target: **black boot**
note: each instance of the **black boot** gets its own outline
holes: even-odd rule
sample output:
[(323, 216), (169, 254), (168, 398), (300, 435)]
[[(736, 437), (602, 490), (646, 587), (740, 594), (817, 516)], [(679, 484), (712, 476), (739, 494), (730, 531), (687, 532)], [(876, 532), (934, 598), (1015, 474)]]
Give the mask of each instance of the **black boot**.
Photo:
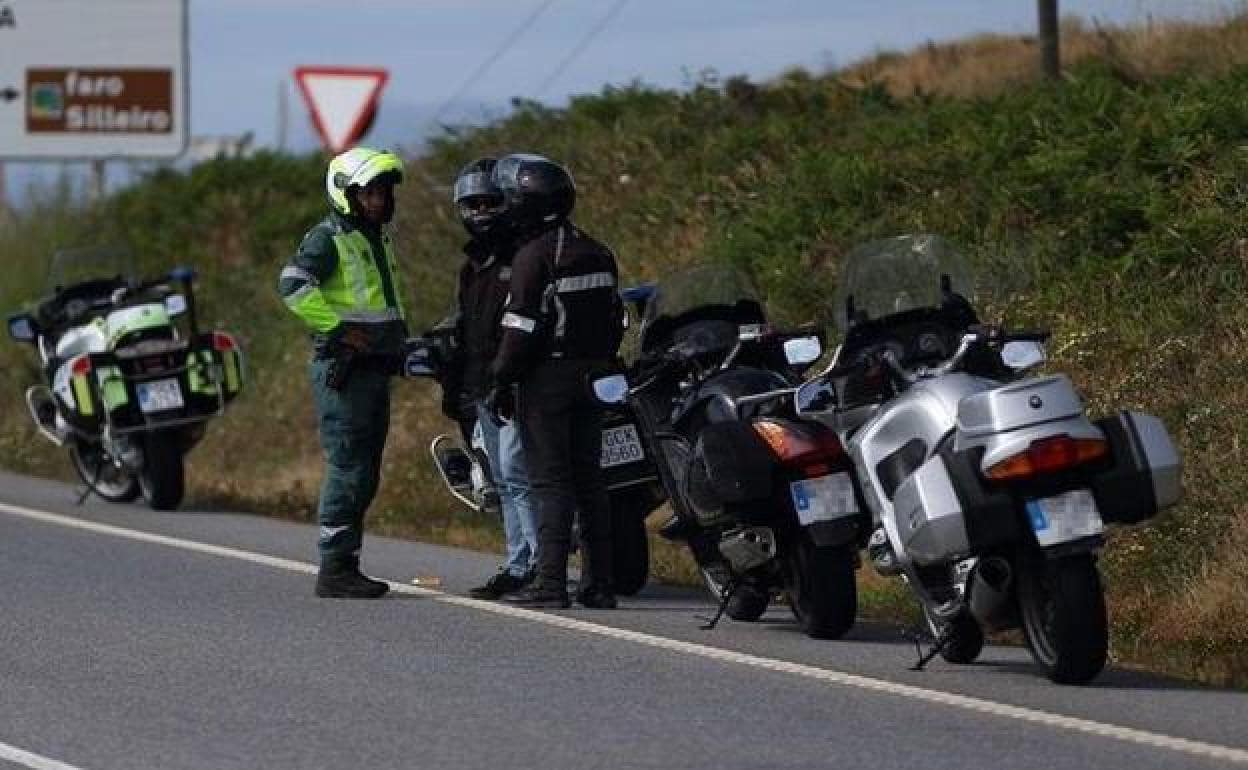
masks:
[(505, 603), (521, 607), (539, 609), (564, 609), (569, 608), (571, 603), (565, 588), (549, 588), (538, 585), (529, 587), (516, 592), (504, 595), (501, 600)]
[(576, 592), (576, 601), (584, 607), (594, 609), (616, 609), (617, 601), (613, 592), (609, 587), (598, 584), (589, 584)]
[(323, 598), (373, 599), (382, 597), (389, 589), (389, 583), (368, 578), (359, 571), (358, 557), (352, 557), (345, 560), (322, 565), (318, 575), (315, 590), (316, 596)]
[(494, 575), (482, 585), (469, 590), (468, 595), (473, 598), (488, 600), (498, 599), (505, 595), (522, 589), (532, 581), (533, 577), (531, 573), (518, 577), (513, 575), (505, 569)]

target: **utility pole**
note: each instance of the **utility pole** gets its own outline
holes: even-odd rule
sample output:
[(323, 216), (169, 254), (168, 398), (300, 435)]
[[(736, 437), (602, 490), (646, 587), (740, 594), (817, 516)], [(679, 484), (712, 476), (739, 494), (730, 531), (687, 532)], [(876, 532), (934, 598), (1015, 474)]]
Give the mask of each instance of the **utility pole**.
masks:
[(1056, 78), (1060, 77), (1059, 17), (1058, 0), (1038, 0), (1038, 32), (1041, 54), (1042, 71), (1046, 78)]
[(104, 159), (95, 159), (90, 162), (90, 171), (88, 184), (87, 197), (89, 203), (94, 204), (102, 200), (106, 191), (106, 168)]
[(283, 153), (287, 151), (288, 143), (289, 111), (289, 100), (288, 81), (283, 77), (279, 82), (278, 93), (277, 150)]

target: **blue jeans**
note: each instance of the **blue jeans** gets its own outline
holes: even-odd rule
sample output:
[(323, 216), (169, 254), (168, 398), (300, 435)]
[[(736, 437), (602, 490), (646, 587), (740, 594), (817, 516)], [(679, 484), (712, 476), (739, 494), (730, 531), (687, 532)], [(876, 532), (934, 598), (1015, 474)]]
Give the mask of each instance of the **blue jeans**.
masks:
[(481, 431), (502, 511), (506, 544), (506, 560), (503, 568), (516, 577), (524, 576), (537, 565), (537, 542), (536, 523), (523, 447), (519, 432), (514, 422), (498, 426), (482, 402), (477, 404), (478, 427)]

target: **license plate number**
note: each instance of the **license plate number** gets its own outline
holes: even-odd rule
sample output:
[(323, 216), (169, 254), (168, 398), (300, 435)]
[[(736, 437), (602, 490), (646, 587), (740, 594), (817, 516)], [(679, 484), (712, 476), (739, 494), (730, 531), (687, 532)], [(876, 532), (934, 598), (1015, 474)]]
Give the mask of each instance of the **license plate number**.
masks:
[(859, 513), (852, 479), (849, 473), (836, 473), (820, 477), (795, 481), (790, 483), (790, 492), (799, 521), (803, 526), (822, 521), (830, 521)]
[(143, 413), (149, 413), (181, 408), (185, 405), (178, 381), (174, 378), (136, 384), (136, 388), (140, 408)]
[(644, 453), (636, 426), (630, 424), (603, 429), (600, 462), (600, 468), (608, 468), (640, 461), (644, 458)]
[(1055, 545), (1101, 534), (1104, 528), (1095, 500), (1090, 490), (1078, 489), (1051, 497), (1028, 501), (1026, 507), (1031, 525), (1041, 546)]

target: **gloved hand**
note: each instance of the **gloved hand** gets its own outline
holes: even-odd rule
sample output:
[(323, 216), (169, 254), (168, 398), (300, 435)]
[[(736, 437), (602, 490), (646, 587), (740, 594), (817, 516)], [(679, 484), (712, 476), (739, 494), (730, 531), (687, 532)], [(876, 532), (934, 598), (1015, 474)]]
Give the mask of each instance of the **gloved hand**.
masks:
[(512, 420), (515, 415), (515, 392), (513, 386), (496, 386), (491, 389), (485, 401), (486, 408), (496, 423), (500, 426)]
[(462, 393), (454, 389), (444, 389), (442, 394), (441, 403), (441, 411), (447, 418), (453, 421), (459, 421), (465, 418), (462, 407)]

